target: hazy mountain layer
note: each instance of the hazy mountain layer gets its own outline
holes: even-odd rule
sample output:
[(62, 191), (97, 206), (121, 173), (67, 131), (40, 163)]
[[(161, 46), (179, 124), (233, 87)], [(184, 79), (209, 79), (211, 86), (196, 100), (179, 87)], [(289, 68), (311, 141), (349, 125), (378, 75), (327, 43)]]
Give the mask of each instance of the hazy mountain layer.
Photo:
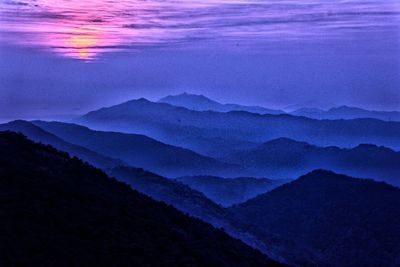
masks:
[(346, 106), (339, 106), (341, 107), (332, 108), (328, 110), (315, 109), (303, 108), (291, 112), (291, 114), (301, 116), (317, 119), (348, 119), (367, 118), (371, 118), (388, 121), (400, 121), (400, 112), (394, 111), (375, 111), (367, 110), (359, 108)]
[(363, 144), (350, 149), (344, 149), (336, 147), (318, 147), (304, 142), (300, 142), (284, 138), (280, 138), (272, 141), (267, 142), (253, 149), (248, 150), (232, 154), (224, 159), (229, 162), (240, 164), (260, 175), (277, 178), (295, 178), (312, 170), (321, 168), (327, 169), (357, 177), (366, 177), (384, 181), (394, 185), (400, 186), (400, 153), (387, 148), (374, 145)]
[(232, 176), (245, 172), (240, 166), (232, 164), (227, 164), (210, 157), (203, 156), (190, 150), (165, 144), (143, 135), (112, 132), (96, 131), (90, 129), (79, 125), (56, 122), (35, 121), (34, 124), (57, 136), (71, 143), (87, 148), (103, 155), (122, 160), (132, 166), (139, 167), (166, 176), (172, 177), (185, 175), (202, 174), (207, 174), (227, 176)]
[(66, 151), (72, 155), (77, 157), (88, 162), (93, 165), (100, 168), (112, 168), (124, 164), (121, 160), (117, 160), (100, 154), (90, 150), (84, 147), (73, 144), (67, 142), (55, 135), (46, 131), (30, 122), (26, 121), (19, 120), (3, 124), (0, 124), (0, 131), (12, 131), (19, 132), (23, 134), (33, 141), (38, 142), (49, 145), (51, 145), (60, 150)]
[(286, 182), (283, 180), (274, 180), (262, 178), (258, 179), (249, 177), (227, 178), (224, 178), (212, 176), (188, 176), (176, 178), (177, 180), (189, 186), (194, 189), (203, 193), (209, 198), (220, 205), (227, 207), (232, 205), (241, 203), (262, 193), (265, 193), (277, 187)]
[(281, 114), (285, 113), (284, 111), (271, 109), (266, 108), (258, 106), (248, 106), (236, 104), (222, 104), (207, 97), (202, 95), (199, 95), (184, 93), (177, 95), (172, 95), (162, 98), (157, 102), (170, 104), (175, 106), (184, 107), (192, 110), (203, 111), (215, 111), (219, 112), (240, 111), (245, 111), (254, 113), (265, 114)]
[(79, 122), (98, 129), (141, 133), (151, 136), (168, 143), (180, 146), (187, 147), (199, 152), (214, 156), (219, 156), (239, 150), (254, 147), (255, 143), (262, 143), (277, 138), (284, 137), (307, 142), (321, 146), (337, 145), (343, 147), (352, 147), (362, 143), (368, 143), (381, 145), (400, 150), (400, 122), (387, 122), (374, 119), (334, 120), (318, 120), (288, 115), (263, 115), (246, 112), (231, 112), (225, 113), (209, 111), (195, 111), (162, 103), (154, 103), (144, 99), (130, 101), (114, 106), (91, 112), (80, 118)]

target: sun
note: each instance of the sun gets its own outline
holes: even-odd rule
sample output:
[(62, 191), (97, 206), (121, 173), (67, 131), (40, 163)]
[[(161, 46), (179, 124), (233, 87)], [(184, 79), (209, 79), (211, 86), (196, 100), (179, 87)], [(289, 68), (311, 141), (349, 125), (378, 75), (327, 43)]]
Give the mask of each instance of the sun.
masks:
[(99, 45), (101, 32), (95, 29), (82, 27), (82, 28), (75, 29), (71, 31), (72, 35), (68, 41), (68, 45), (71, 47), (72, 51), (71, 51), (73, 56), (79, 59), (84, 59), (86, 60), (94, 57), (96, 53), (96, 46)]

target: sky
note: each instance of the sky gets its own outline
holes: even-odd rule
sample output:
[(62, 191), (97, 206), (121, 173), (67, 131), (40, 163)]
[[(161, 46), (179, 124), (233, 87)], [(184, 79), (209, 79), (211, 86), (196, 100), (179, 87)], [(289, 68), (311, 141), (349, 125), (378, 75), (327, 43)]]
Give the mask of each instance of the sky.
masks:
[(81, 114), (93, 109), (114, 104), (134, 98), (144, 97), (154, 100), (166, 95), (187, 92), (206, 95), (219, 101), (258, 105), (274, 108), (318, 107), (325, 108), (341, 105), (349, 105), (378, 110), (400, 110), (400, 2), (392, 0), (333, 0), (204, 0), (200, 1), (182, 0), (107, 0), (0, 0), (0, 119), (31, 118), (57, 118)]

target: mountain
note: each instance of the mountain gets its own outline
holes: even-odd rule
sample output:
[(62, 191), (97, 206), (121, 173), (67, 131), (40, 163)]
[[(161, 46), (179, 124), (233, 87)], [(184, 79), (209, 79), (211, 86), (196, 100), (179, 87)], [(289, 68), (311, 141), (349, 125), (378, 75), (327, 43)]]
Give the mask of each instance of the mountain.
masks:
[(183, 212), (207, 222), (217, 227), (223, 227), (229, 234), (246, 242), (246, 243), (258, 248), (268, 254), (267, 248), (258, 242), (255, 237), (243, 233), (232, 227), (227, 210), (221, 207), (209, 199), (200, 192), (193, 189), (177, 181), (169, 179), (147, 171), (129, 166), (129, 165), (113, 158), (109, 158), (82, 147), (68, 143), (56, 136), (47, 132), (30, 122), (24, 121), (14, 121), (0, 126), (0, 129), (20, 132), (32, 139), (47, 145), (51, 145), (61, 150), (64, 150), (72, 155), (83, 159), (91, 164), (95, 164), (108, 174), (128, 184), (140, 192), (156, 200), (165, 202)]
[(60, 150), (66, 151), (72, 155), (77, 157), (88, 162), (93, 165), (100, 168), (111, 168), (119, 166), (124, 164), (121, 160), (117, 160), (112, 158), (101, 155), (86, 148), (73, 144), (67, 142), (55, 135), (50, 133), (35, 125), (30, 122), (21, 120), (16, 120), (8, 123), (0, 124), (0, 131), (10, 131), (19, 132), (23, 134), (33, 141), (42, 143), (47, 145), (51, 145)]
[(352, 147), (362, 143), (370, 143), (385, 146), (393, 149), (400, 150), (400, 122), (387, 122), (374, 119), (332, 120), (318, 120), (289, 115), (262, 115), (248, 112), (236, 111), (225, 113), (210, 111), (195, 111), (162, 103), (156, 103), (143, 99), (127, 101), (125, 103), (91, 112), (81, 117), (78, 121), (82, 124), (97, 129), (137, 133), (142, 133), (167, 143), (188, 148), (200, 153), (215, 157), (222, 157), (227, 154), (240, 150), (253, 148), (257, 143), (261, 143), (277, 138), (284, 137), (311, 143), (320, 146), (329, 146), (334, 145), (342, 147)]
[(265, 143), (255, 148), (233, 154), (224, 158), (225, 161), (242, 165), (259, 175), (262, 175), (277, 178), (295, 178), (312, 170), (321, 168), (327, 169), (357, 177), (366, 177), (384, 181), (393, 185), (400, 186), (400, 152), (396, 152), (388, 148), (374, 145), (362, 144), (350, 149), (345, 149), (337, 147), (320, 147), (303, 142), (300, 142), (285, 138), (280, 138)]
[(169, 177), (197, 174), (206, 174), (228, 176), (236, 175), (245, 172), (242, 168), (236, 165), (224, 163), (212, 158), (204, 156), (189, 150), (165, 144), (143, 135), (113, 132), (95, 131), (80, 125), (56, 122), (33, 121), (35, 125), (51, 133), (56, 135), (66, 141), (86, 148), (106, 156), (122, 160), (132, 166), (139, 167)]
[(190, 94), (185, 92), (177, 95), (172, 95), (162, 98), (157, 102), (161, 103), (165, 103), (180, 107), (184, 107), (191, 110), (202, 111), (215, 111), (219, 112), (240, 111), (244, 111), (253, 113), (266, 114), (281, 114), (285, 113), (284, 111), (264, 108), (265, 107), (253, 106), (247, 106), (236, 104), (222, 104), (207, 97), (202, 95)]
[(148, 172), (144, 170), (125, 166), (119, 166), (106, 171), (110, 176), (115, 177), (120, 181), (127, 183), (140, 192), (156, 200), (165, 202), (173, 206), (179, 210), (192, 216), (203, 220), (217, 227), (228, 227), (225, 220), (227, 210), (216, 204), (200, 192), (182, 183)]
[(400, 216), (400, 189), (381, 182), (358, 179), (325, 171), (318, 170), (303, 176), (298, 179), (232, 208), (239, 219), (248, 224), (244, 228), (262, 238), (269, 247), (284, 256), (292, 266), (400, 266), (400, 229), (398, 224)]
[(72, 155), (83, 159), (91, 164), (94, 164), (113, 177), (128, 184), (140, 192), (156, 200), (161, 201), (173, 206), (183, 212), (207, 222), (217, 227), (222, 227), (231, 235), (241, 239), (247, 243), (265, 252), (268, 252), (266, 248), (258, 243), (255, 237), (244, 234), (232, 227), (227, 210), (221, 207), (209, 199), (200, 192), (193, 189), (188, 186), (181, 183), (144, 170), (132, 167), (127, 164), (113, 158), (109, 158), (82, 147), (68, 143), (58, 137), (27, 121), (15, 121), (0, 125), (0, 130), (9, 130), (22, 133), (31, 139), (47, 145), (51, 145)]
[(396, 111), (375, 111), (367, 110), (355, 107), (343, 106), (338, 106), (340, 107), (335, 107), (328, 110), (313, 109), (301, 108), (290, 113), (298, 116), (303, 116), (316, 119), (347, 119), (368, 118), (372, 118), (387, 121), (400, 121), (400, 112)]
[(0, 259), (0, 265), (5, 266), (149, 266), (266, 266), (275, 264), (259, 252), (230, 237), (221, 230), (216, 229), (202, 221), (191, 218), (163, 203), (155, 201), (133, 190), (127, 185), (119, 182), (76, 158), (71, 158), (65, 153), (57, 151), (53, 147), (35, 143), (18, 134), (10, 132), (0, 132), (0, 213), (1, 221), (0, 248), (2, 252)]
[(198, 218), (218, 228), (223, 228), (229, 235), (239, 239), (247, 244), (280, 261), (283, 259), (275, 255), (267, 247), (254, 236), (234, 226), (233, 219), (234, 218), (228, 209), (222, 207), (209, 199), (202, 193), (178, 181), (165, 178), (143, 170), (125, 166), (120, 166), (107, 171), (108, 174), (130, 185), (135, 189), (156, 200), (164, 202), (193, 217)]
[(253, 198), (258, 195), (270, 191), (286, 182), (283, 180), (274, 180), (262, 178), (259, 179), (250, 177), (226, 178), (211, 176), (187, 176), (177, 178), (176, 180), (185, 184), (198, 191), (202, 192), (204, 195), (220, 205), (227, 207), (244, 202), (251, 198)]

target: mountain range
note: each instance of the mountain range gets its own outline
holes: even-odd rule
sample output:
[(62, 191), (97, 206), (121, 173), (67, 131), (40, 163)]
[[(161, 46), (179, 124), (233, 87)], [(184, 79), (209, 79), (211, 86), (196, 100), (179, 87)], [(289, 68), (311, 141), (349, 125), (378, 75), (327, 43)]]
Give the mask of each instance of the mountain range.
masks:
[(203, 220), (217, 227), (223, 227), (231, 235), (265, 252), (269, 250), (253, 236), (239, 231), (231, 225), (230, 220), (227, 220), (227, 211), (208, 198), (201, 192), (194, 189), (178, 181), (169, 179), (147, 171), (130, 166), (126, 163), (112, 158), (109, 158), (80, 146), (68, 143), (58, 137), (27, 121), (14, 121), (6, 124), (0, 125), (0, 130), (4, 130), (20, 132), (38, 142), (58, 148), (66, 151), (75, 157), (82, 158), (89, 163), (93, 163), (108, 174), (128, 184), (138, 191), (159, 201), (163, 201), (183, 212), (192, 216)]
[(12, 132), (0, 132), (0, 214), (4, 231), (0, 233), (0, 255), (0, 265), (59, 265), (57, 259), (64, 258), (64, 265), (83, 265), (218, 266), (262, 266), (278, 264), (268, 258), (293, 266), (400, 266), (400, 232), (398, 227), (400, 196), (400, 123), (389, 117), (354, 119), (361, 111), (347, 107), (332, 111), (306, 110), (300, 112), (335, 114), (310, 119), (299, 114), (272, 114), (261, 108), (219, 103), (200, 95), (181, 94), (164, 98), (157, 102), (139, 99), (91, 112), (77, 119), (73, 123), (17, 120), (0, 125), (0, 131), (20, 132), (40, 145)]
[(76, 122), (95, 129), (136, 133), (141, 133), (166, 143), (187, 148), (202, 154), (214, 157), (220, 157), (239, 150), (251, 148), (258, 144), (277, 138), (284, 137), (306, 142), (320, 146), (327, 146), (352, 147), (364, 143), (368, 143), (385, 146), (400, 151), (400, 122), (389, 122), (372, 119), (334, 120), (319, 120), (289, 115), (273, 115), (267, 114), (263, 115), (240, 111), (234, 111), (225, 113), (210, 111), (195, 111), (162, 103), (156, 103), (143, 99), (127, 101), (121, 104), (91, 112), (79, 118)]
[[(79, 125), (57, 122), (48, 122), (40, 121), (28, 122), (18, 121), (0, 125), (0, 129), (21, 131), (37, 141), (43, 141), (43, 138), (37, 138), (38, 135), (32, 135), (26, 129), (40, 127), (40, 133), (47, 132), (46, 136), (51, 135), (63, 140), (63, 141), (93, 152), (102, 156), (115, 159), (133, 166), (138, 167), (164, 175), (173, 177), (178, 176), (196, 174), (206, 174), (228, 176), (236, 175), (245, 171), (236, 165), (224, 163), (212, 158), (204, 156), (189, 150), (165, 144), (143, 135), (118, 133), (112, 132), (95, 131)], [(60, 146), (54, 142), (49, 143), (59, 148), (72, 152), (70, 148)], [(109, 166), (114, 167), (122, 163)]]
[[(177, 177), (183, 174), (187, 176), (194, 176), (198, 174), (208, 177), (201, 180), (190, 180), (207, 195), (207, 191), (199, 183), (205, 182), (212, 177), (209, 174), (233, 178), (241, 173), (258, 177), (272, 177), (276, 179), (292, 179), (318, 168), (329, 169), (341, 173), (345, 173), (355, 177), (367, 177), (386, 182), (393, 185), (400, 186), (400, 153), (381, 146), (362, 144), (350, 149), (341, 148), (333, 146), (327, 147), (321, 147), (285, 138), (279, 138), (254, 147), (229, 154), (219, 160), (201, 155), (189, 150), (165, 144), (142, 135), (95, 131), (79, 125), (56, 122), (33, 121), (35, 122), (16, 121), (0, 125), (0, 130), (11, 130), (21, 132), (36, 141), (55, 146), (89, 162), (104, 170), (122, 166), (139, 167), (169, 177)], [(209, 189), (217, 184), (215, 180), (209, 180)], [(221, 198), (217, 202), (224, 205), (228, 204), (230, 200), (226, 199), (227, 203)], [(238, 199), (232, 198), (234, 202), (247, 194), (242, 191)], [(246, 186), (250, 186), (252, 179), (246, 181)], [(230, 189), (234, 187), (232, 181)], [(217, 180), (221, 182), (228, 180)]]
[(259, 252), (230, 237), (225, 233), (203, 222), (187, 216), (170, 206), (153, 200), (131, 189), (128, 185), (118, 182), (97, 169), (50, 146), (34, 143), (23, 136), (12, 132), (0, 132), (0, 213), (1, 221), (0, 248), (2, 252), (0, 256), (0, 265), (5, 266), (159, 266), (272, 266), (277, 264)]
[[(107, 157), (92, 151), (81, 146), (69, 143), (37, 126), (30, 122), (19, 120), (0, 125), (0, 131), (12, 131), (21, 133), (33, 140), (46, 145), (50, 145), (60, 150), (66, 151), (71, 155), (79, 158), (102, 169), (106, 173), (130, 185), (137, 190), (159, 201), (163, 201), (194, 217), (200, 218), (217, 226), (221, 226), (228, 227), (223, 220), (226, 211), (205, 196), (200, 192), (175, 180), (172, 180), (139, 168), (135, 168), (124, 162), (116, 159)], [(80, 128), (76, 125), (69, 125), (74, 128)]]
[(373, 111), (355, 107), (343, 106), (338, 106), (340, 107), (335, 107), (328, 110), (325, 110), (313, 108), (304, 108), (298, 109), (290, 113), (290, 114), (294, 115), (307, 117), (317, 119), (332, 119), (330, 120), (339, 119), (347, 119), (368, 118), (372, 118), (387, 121), (400, 121), (400, 112), (396, 111)]
[[(400, 189), (381, 182), (354, 178), (327, 171), (314, 171), (291, 182), (267, 188), (269, 180), (249, 178), (226, 179), (218, 177), (184, 177), (172, 180), (126, 165), (121, 165), (105, 170), (112, 176), (155, 199), (164, 201), (191, 215), (209, 222), (218, 227), (223, 227), (227, 233), (261, 250), (274, 258), (293, 266), (396, 266), (400, 263), (400, 232), (397, 226), (399, 215)], [(177, 245), (172, 245), (176, 250), (165, 249), (160, 262), (176, 263), (175, 255), (185, 262), (195, 262), (202, 267), (203, 262), (192, 259), (199, 249), (208, 258), (204, 265), (253, 266), (275, 264), (239, 242), (231, 246), (231, 238), (223, 238), (225, 245), (218, 245), (220, 240), (207, 241), (211, 238), (206, 230), (202, 230), (205, 237), (192, 244), (192, 226), (200, 232), (198, 224), (212, 227), (194, 219), (189, 224), (174, 226), (183, 219), (169, 221), (169, 207), (153, 201), (108, 177), (102, 172), (75, 158), (69, 158), (67, 154), (59, 152), (48, 145), (35, 144), (20, 135), (12, 133), (0, 133), (0, 160), (2, 183), (1, 203), (10, 203), (0, 209), (7, 229), (30, 229), (29, 233), (18, 239), (10, 239), (18, 234), (12, 231), (0, 236), (3, 244), (11, 244), (9, 248), (2, 247), (2, 251), (10, 251), (9, 257), (0, 257), (6, 263), (13, 262), (18, 249), (20, 263), (46, 259), (54, 263), (53, 255), (63, 258), (68, 252), (78, 256), (69, 263), (74, 264), (76, 259), (89, 264), (98, 259), (106, 264), (115, 258), (113, 246), (117, 244), (120, 250), (138, 248), (141, 254), (133, 259), (125, 254), (118, 259), (116, 264), (141, 261), (152, 262), (148, 257), (154, 253), (155, 246), (159, 249), (164, 236), (168, 239), (171, 231), (185, 232), (185, 238)], [(222, 202), (227, 191), (229, 202), (248, 186), (251, 192), (265, 182), (266, 187), (252, 198), (226, 209), (209, 200)], [(87, 251), (92, 239), (97, 242), (90, 250), (96, 258), (78, 252)], [(35, 257), (31, 253), (33, 248), (46, 249), (46, 253)], [(191, 251), (183, 256), (176, 251), (182, 251), (179, 246), (189, 246)], [(44, 229), (41, 216), (46, 216), (49, 226)], [(143, 228), (152, 231), (153, 227), (159, 229), (151, 234), (143, 233)], [(210, 249), (202, 247), (207, 242), (214, 242)], [(229, 256), (235, 255), (236, 264), (231, 262)], [(133, 203), (128, 191), (136, 195)], [(113, 233), (112, 237), (103, 235), (104, 231)], [(112, 218), (119, 218), (119, 224), (115, 225)], [(158, 205), (164, 211), (151, 210)], [(130, 238), (127, 244), (121, 233)], [(247, 258), (251, 253), (255, 253), (252, 260)], [(66, 215), (74, 217), (72, 221), (66, 219)], [(103, 245), (99, 240), (111, 242)], [(214, 196), (220, 191), (220, 199)], [(142, 229), (138, 233), (130, 229)], [(183, 215), (174, 210), (178, 217)], [(16, 224), (17, 216), (22, 219)], [(107, 254), (105, 248), (112, 250)], [(165, 224), (161, 228), (157, 223)], [(131, 216), (136, 216), (133, 223)], [(142, 225), (142, 220), (149, 224)], [(68, 238), (63, 234), (68, 231)], [(105, 254), (97, 257), (97, 253)]]
[(241, 111), (262, 114), (288, 114), (317, 119), (349, 119), (368, 118), (372, 118), (387, 121), (400, 121), (400, 112), (396, 111), (380, 111), (370, 110), (354, 107), (344, 105), (335, 107), (325, 110), (318, 108), (313, 108), (301, 107), (289, 112), (277, 109), (272, 109), (260, 106), (249, 106), (237, 104), (222, 104), (203, 95), (191, 94), (186, 92), (176, 95), (169, 95), (160, 99), (156, 102), (170, 104), (175, 106), (187, 108), (191, 110), (202, 111), (214, 111), (218, 112)]
[(368, 144), (362, 144), (350, 149), (332, 146), (328, 147), (320, 147), (306, 143), (284, 138), (279, 138), (260, 145), (255, 148), (231, 154), (224, 158), (225, 161), (241, 165), (259, 175), (277, 178), (295, 178), (316, 169), (327, 169), (341, 173), (345, 173), (354, 177), (366, 177), (387, 182), (400, 187), (400, 153), (385, 147)]
[(121, 165), (125, 164), (124, 162), (111, 158), (105, 156), (97, 153), (86, 148), (81, 146), (69, 143), (65, 141), (59, 137), (46, 131), (30, 122), (21, 120), (17, 120), (6, 123), (0, 125), (0, 131), (12, 131), (22, 133), (30, 139), (47, 145), (51, 145), (56, 148), (67, 152), (74, 156), (91, 163), (93, 165), (100, 168), (112, 168)]

